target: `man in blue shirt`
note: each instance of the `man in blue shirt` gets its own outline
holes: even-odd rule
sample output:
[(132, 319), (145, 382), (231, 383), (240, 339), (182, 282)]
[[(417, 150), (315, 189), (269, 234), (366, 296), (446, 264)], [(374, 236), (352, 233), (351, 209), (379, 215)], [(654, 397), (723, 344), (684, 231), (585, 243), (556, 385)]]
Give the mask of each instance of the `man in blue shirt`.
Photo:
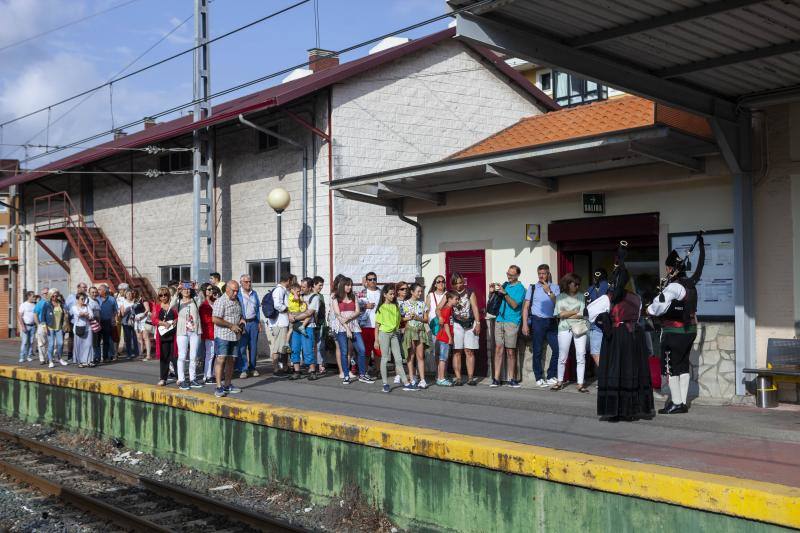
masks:
[(97, 299), (99, 306), (99, 319), (101, 327), (99, 334), (102, 345), (102, 360), (106, 362), (112, 359), (112, 346), (113, 342), (112, 335), (112, 329), (116, 327), (115, 322), (119, 313), (116, 298), (109, 294), (108, 287), (105, 283), (98, 286), (99, 292)]
[(520, 326), (522, 305), (525, 293), (525, 287), (518, 281), (521, 270), (517, 265), (511, 265), (507, 270), (507, 282), (501, 285), (494, 283), (489, 286), (489, 293), (497, 291), (502, 295), (504, 299), (495, 323), (494, 334), (495, 338), (494, 375), (490, 387), (497, 387), (501, 385), (501, 371), (504, 352), (506, 359), (506, 375), (508, 385), (513, 388), (521, 387), (516, 378), (516, 363), (517, 339)]
[(256, 368), (257, 356), (258, 338), (262, 328), (260, 320), (260, 301), (257, 293), (252, 288), (252, 282), (250, 276), (243, 274), (240, 278), (240, 289), (238, 293), (238, 298), (242, 312), (242, 318), (245, 322), (239, 342), (239, 356), (236, 361), (235, 371), (240, 373), (240, 379), (248, 378), (248, 371), (252, 377), (256, 377), (260, 375)]
[[(554, 317), (554, 310), (556, 298), (560, 292), (558, 284), (552, 282), (549, 265), (543, 264), (537, 267), (537, 283), (529, 287), (526, 293), (522, 311), (523, 319), (522, 331), (525, 336), (532, 335), (532, 347), (533, 369), (537, 385), (543, 388), (557, 383), (558, 346), (557, 333), (558, 321)], [(551, 349), (551, 358), (547, 369), (546, 380), (543, 375), (542, 360), (544, 356), (545, 340)]]
[(48, 333), (44, 311), (45, 304), (49, 301), (49, 288), (45, 287), (40, 292), (40, 299), (36, 304), (34, 310), (34, 315), (36, 326), (36, 341), (40, 364), (46, 364), (48, 360), (47, 352), (48, 350)]

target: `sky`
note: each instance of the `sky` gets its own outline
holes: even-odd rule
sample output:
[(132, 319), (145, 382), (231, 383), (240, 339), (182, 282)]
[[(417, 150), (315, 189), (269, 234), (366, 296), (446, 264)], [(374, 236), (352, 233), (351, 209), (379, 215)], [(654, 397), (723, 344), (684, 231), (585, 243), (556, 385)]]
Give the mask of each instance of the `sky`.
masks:
[[(108, 81), (193, 13), (195, 0), (0, 0), (0, 123)], [(51, 108), (48, 129), (48, 111), (2, 128), (2, 144), (67, 144), (192, 100), (192, 54), (187, 55), (98, 91), (73, 110), (80, 99)], [(307, 49), (315, 47), (314, 2), (310, 2), (211, 45), (212, 93), (238, 84), (307, 61)], [(321, 48), (338, 50), (446, 12), (445, 0), (318, 0)], [(295, 3), (297, 0), (213, 0), (210, 6), (210, 30), (213, 37)], [(194, 20), (190, 20), (129, 68), (127, 73), (193, 46)], [(403, 35), (415, 39), (445, 28), (450, 21), (446, 19)], [(0, 146), (0, 158), (24, 159), (26, 152), (23, 148)], [(279, 78), (215, 100), (214, 104), (279, 83)], [(16, 43), (84, 17), (109, 9), (98, 16), (22, 43)], [(33, 168), (73, 152), (72, 150), (31, 161), (28, 166)], [(342, 56), (342, 62), (366, 55), (369, 46)], [(40, 148), (28, 148), (29, 156), (45, 151)]]

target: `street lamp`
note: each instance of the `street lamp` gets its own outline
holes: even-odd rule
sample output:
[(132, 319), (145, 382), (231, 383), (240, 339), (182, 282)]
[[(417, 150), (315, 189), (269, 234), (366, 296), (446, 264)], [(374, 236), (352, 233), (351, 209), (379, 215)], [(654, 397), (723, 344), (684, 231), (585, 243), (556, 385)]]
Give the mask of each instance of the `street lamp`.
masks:
[(277, 254), (276, 277), (275, 281), (276, 287), (279, 282), (281, 277), (282, 251), (281, 222), (282, 216), (282, 212), (287, 208), (290, 203), (290, 195), (283, 187), (278, 187), (270, 191), (267, 200), (268, 205), (276, 212), (277, 218)]

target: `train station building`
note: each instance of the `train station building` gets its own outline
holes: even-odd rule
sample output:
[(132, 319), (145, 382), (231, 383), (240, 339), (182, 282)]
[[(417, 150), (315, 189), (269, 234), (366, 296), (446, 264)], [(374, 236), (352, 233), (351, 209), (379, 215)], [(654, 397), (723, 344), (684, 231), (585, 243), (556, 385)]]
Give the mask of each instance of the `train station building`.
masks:
[[(797, 50), (767, 45), (753, 34), (746, 54), (741, 39), (727, 33), (732, 22), (767, 33), (776, 31), (771, 2), (733, 12), (731, 5), (700, 6), (674, 14), (678, 6), (665, 6), (645, 22), (632, 6), (608, 13), (603, 6), (579, 1), (586, 17), (575, 18), (572, 11), (536, 1), (497, 3), (457, 17), (458, 38), (549, 68), (555, 75), (596, 80), (593, 90), (602, 94), (606, 85), (631, 95), (524, 119), (438, 162), (335, 180), (332, 186), (341, 194), (387, 205), (417, 216), (421, 227), (421, 267), (427, 278), (438, 272), (466, 271), (479, 291), (492, 281), (502, 280), (508, 264), (522, 265), (522, 281), (535, 279), (536, 264), (547, 263), (560, 275), (574, 270), (586, 280), (597, 266), (608, 267), (619, 239), (631, 242), (631, 268), (640, 293), (646, 293), (662, 273), (669, 250), (686, 251), (698, 230), (707, 231), (707, 252), (698, 312), (702, 325), (693, 352), (693, 375), (699, 396), (727, 400), (744, 393), (753, 377), (742, 370), (766, 364), (768, 338), (796, 338), (800, 319), (800, 129), (800, 93), (784, 86), (797, 82)], [(723, 45), (703, 48), (704, 39), (693, 37), (691, 50), (680, 36), (700, 26)], [(780, 393), (789, 401), (797, 400), (794, 383)], [(448, 3), (456, 10), (474, 3), (467, 0), (455, 0)]]

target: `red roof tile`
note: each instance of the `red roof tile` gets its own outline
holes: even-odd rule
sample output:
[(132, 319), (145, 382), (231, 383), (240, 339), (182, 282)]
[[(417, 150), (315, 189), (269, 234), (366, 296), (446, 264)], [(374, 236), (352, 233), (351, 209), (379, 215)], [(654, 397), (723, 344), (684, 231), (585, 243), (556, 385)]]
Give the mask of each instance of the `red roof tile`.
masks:
[(524, 118), (515, 124), (467, 148), (452, 155), (449, 159), (456, 159), (541, 145), (599, 135), (619, 131), (664, 124), (693, 135), (709, 138), (713, 137), (708, 121), (703, 118), (635, 96), (624, 96), (618, 98), (551, 112), (536, 116)]
[[(206, 120), (195, 122), (188, 116), (177, 118), (99, 145), (44, 165), (37, 170), (64, 170), (96, 161), (117, 153), (113, 148), (127, 148), (144, 146), (188, 133), (196, 129), (231, 120), (241, 114), (283, 105), (366, 71), (455, 36), (455, 28), (449, 28), (419, 39), (350, 61), (304, 77), (284, 83), (214, 106), (210, 117)], [(558, 105), (523, 76), (485, 48), (467, 43), (463, 43), (479, 53), (535, 99), (545, 109), (559, 109)], [(23, 174), (0, 179), (0, 188), (35, 180), (48, 175), (43, 173)]]

